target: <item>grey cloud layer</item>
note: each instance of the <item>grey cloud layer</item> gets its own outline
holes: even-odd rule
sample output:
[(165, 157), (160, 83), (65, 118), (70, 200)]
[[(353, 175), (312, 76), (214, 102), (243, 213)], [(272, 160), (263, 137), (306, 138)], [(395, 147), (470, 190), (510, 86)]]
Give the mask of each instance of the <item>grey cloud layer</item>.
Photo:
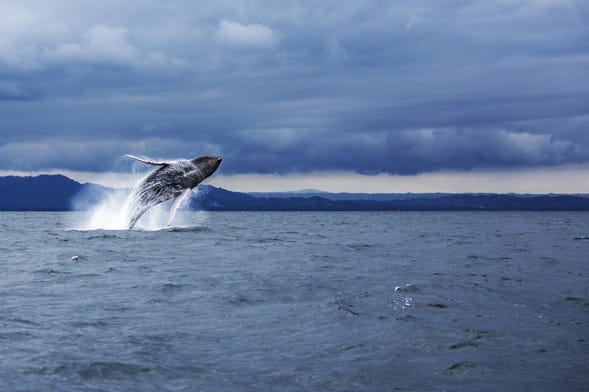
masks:
[(176, 157), (207, 153), (223, 154), (225, 173), (349, 170), (365, 173), (415, 173), (440, 169), (503, 168), (589, 162), (589, 5), (582, 1), (447, 1), (385, 1), (292, 2), (157, 2), (62, 2), (8, 1), (0, 6), (0, 168), (28, 170), (59, 168), (79, 170), (109, 170), (124, 152), (159, 157)]

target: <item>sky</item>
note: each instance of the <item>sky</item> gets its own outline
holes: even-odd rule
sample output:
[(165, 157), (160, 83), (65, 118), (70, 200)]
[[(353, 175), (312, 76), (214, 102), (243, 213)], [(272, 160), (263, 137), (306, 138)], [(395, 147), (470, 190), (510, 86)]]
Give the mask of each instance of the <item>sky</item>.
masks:
[(253, 191), (312, 189), (353, 192), (470, 192), (589, 193), (589, 1), (577, 0), (298, 1), (66, 1), (0, 0), (0, 174), (65, 173), (76, 179), (121, 187), (131, 184), (139, 167), (122, 156), (130, 154), (160, 159), (188, 158), (206, 154), (223, 156), (223, 163), (209, 183), (234, 190)]

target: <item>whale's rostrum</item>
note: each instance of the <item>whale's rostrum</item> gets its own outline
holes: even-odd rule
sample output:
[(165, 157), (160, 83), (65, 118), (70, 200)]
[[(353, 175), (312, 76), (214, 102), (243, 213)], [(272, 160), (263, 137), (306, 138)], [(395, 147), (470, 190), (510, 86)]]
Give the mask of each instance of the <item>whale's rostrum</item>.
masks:
[(170, 199), (176, 199), (171, 206), (168, 225), (170, 225), (180, 204), (190, 193), (192, 189), (215, 172), (221, 162), (221, 158), (216, 156), (201, 156), (190, 160), (158, 161), (141, 158), (131, 155), (126, 155), (131, 158), (150, 165), (159, 166), (156, 170), (149, 174), (134, 187), (127, 199), (126, 206), (127, 228), (132, 229), (143, 214), (152, 207)]

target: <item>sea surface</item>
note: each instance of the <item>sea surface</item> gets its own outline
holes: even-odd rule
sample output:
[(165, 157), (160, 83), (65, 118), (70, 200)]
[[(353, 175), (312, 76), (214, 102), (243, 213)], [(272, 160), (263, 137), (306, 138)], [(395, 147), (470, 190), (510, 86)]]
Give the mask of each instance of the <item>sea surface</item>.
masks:
[(238, 212), (196, 213), (180, 211), (182, 226), (148, 230), (80, 230), (87, 213), (0, 212), (0, 391), (589, 391), (589, 212)]

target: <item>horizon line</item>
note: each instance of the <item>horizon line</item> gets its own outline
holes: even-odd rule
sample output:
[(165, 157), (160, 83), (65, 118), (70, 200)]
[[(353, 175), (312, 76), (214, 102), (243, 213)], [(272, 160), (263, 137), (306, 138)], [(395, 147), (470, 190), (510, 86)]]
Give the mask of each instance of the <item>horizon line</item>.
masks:
[[(311, 189), (311, 192), (383, 194), (432, 193), (464, 194), (471, 193), (506, 194), (561, 194), (582, 195), (589, 194), (589, 165), (567, 165), (558, 167), (525, 169), (506, 171), (492, 170), (468, 171), (443, 171), (429, 172), (412, 175), (398, 175), (383, 173), (369, 175), (350, 172), (325, 172), (278, 174), (234, 174), (230, 175), (218, 174), (208, 179), (203, 183), (232, 191), (246, 193), (299, 193)], [(82, 184), (90, 183), (118, 189), (130, 188), (149, 172), (97, 172), (56, 169), (30, 171), (14, 170), (0, 170), (0, 176), (32, 177), (42, 175), (63, 175)]]

